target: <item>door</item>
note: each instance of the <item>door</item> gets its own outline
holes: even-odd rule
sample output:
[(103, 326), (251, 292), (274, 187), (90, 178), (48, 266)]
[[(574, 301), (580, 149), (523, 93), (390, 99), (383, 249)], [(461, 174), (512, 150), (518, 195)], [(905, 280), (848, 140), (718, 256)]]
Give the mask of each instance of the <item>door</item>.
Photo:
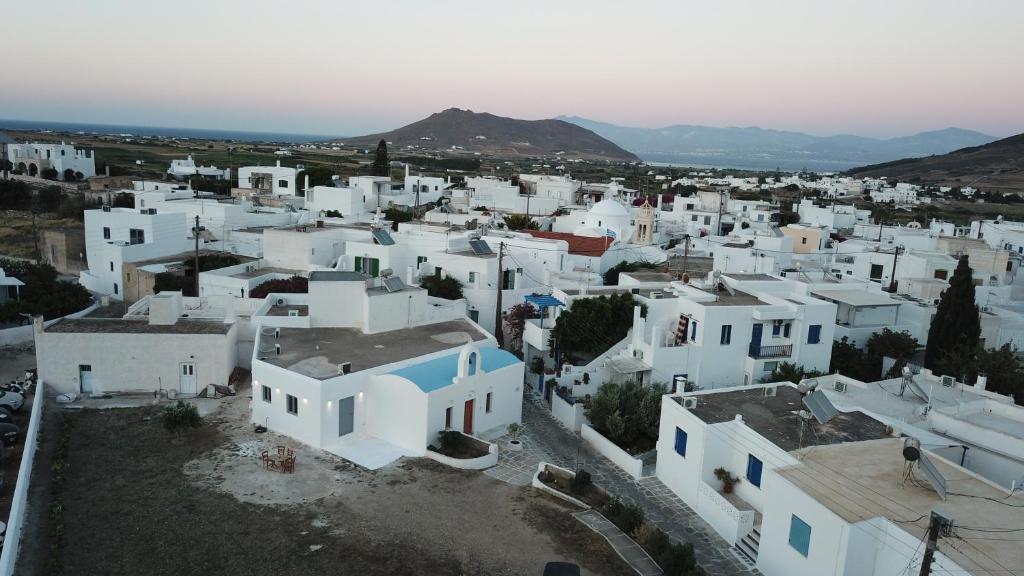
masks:
[(750, 346), (751, 356), (756, 357), (760, 351), (761, 339), (762, 341), (763, 324), (759, 323), (755, 323), (752, 327), (752, 333)]
[(91, 365), (80, 365), (79, 368), (80, 392), (83, 394), (89, 394), (93, 392), (93, 386)]
[(465, 402), (464, 409), (464, 421), (463, 432), (466, 434), (473, 434), (473, 420), (475, 400), (471, 399)]
[(179, 373), (179, 392), (182, 394), (197, 394), (197, 388), (194, 363), (181, 363)]
[(341, 398), (338, 403), (339, 415), (339, 436), (344, 436), (353, 432), (354, 426), (354, 397)]

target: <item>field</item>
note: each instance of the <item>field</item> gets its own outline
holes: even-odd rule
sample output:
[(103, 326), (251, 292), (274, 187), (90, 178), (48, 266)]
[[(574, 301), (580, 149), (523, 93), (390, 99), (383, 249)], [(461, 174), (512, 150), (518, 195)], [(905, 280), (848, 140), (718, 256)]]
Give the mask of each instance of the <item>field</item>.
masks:
[[(31, 213), (20, 211), (0, 211), (0, 256), (5, 256), (30, 259), (34, 258), (35, 246)], [(81, 222), (73, 219), (58, 218), (54, 215), (46, 214), (37, 216), (35, 226), (38, 231), (52, 228), (75, 227), (82, 227)]]

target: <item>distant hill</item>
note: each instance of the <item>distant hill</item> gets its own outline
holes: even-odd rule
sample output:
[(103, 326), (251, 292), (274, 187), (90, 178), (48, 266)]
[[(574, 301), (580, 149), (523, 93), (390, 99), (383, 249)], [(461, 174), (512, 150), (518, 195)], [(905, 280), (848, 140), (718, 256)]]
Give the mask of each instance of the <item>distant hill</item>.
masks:
[(492, 114), (452, 108), (389, 132), (342, 139), (347, 144), (372, 146), (384, 138), (394, 148), (412, 147), (428, 150), (451, 150), (454, 145), (470, 152), (478, 152), (496, 156), (510, 157), (563, 155), (572, 158), (602, 159), (618, 161), (638, 161), (635, 155), (587, 129), (565, 121), (552, 119), (531, 121), (501, 117)]
[(982, 145), (964, 148), (945, 154), (919, 158), (910, 158), (855, 168), (847, 173), (857, 177), (877, 177), (884, 176), (905, 181), (954, 186), (970, 185), (983, 190), (1024, 193), (1024, 133)]
[(994, 141), (995, 137), (972, 131), (952, 128), (889, 139), (880, 139), (851, 135), (841, 135), (822, 137), (796, 132), (747, 127), (720, 128), (694, 125), (676, 125), (655, 129), (618, 126), (577, 117), (560, 116), (559, 119), (584, 127), (649, 161), (689, 165), (704, 165), (769, 170), (780, 168), (784, 170), (798, 170), (804, 168), (820, 171), (839, 171), (866, 164), (949, 152), (967, 146), (975, 146)]

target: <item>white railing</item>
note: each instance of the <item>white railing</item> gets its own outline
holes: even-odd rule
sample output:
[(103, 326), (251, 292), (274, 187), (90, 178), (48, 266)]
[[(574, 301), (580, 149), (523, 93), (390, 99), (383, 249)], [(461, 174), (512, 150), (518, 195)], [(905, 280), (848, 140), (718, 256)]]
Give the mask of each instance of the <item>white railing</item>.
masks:
[(3, 549), (0, 555), (0, 576), (8, 576), (13, 574), (20, 547), (20, 540), (24, 521), (26, 516), (27, 496), (41, 422), (41, 414), (45, 396), (45, 386), (43, 381), (39, 380), (36, 389), (28, 429), (26, 433), (23, 452), (17, 480), (12, 497), (12, 502)]
[(755, 514), (754, 510), (739, 510), (721, 494), (711, 486), (702, 481), (699, 487), (699, 496), (696, 508), (699, 514), (725, 539), (733, 545), (754, 528)]

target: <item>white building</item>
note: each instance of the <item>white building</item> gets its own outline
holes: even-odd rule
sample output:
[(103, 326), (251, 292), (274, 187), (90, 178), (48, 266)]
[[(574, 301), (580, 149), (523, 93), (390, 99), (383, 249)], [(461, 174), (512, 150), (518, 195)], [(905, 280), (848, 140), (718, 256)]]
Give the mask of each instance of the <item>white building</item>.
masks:
[(31, 176), (40, 176), (43, 171), (49, 168), (56, 169), (59, 178), (63, 178), (65, 171), (70, 170), (81, 174), (83, 178), (96, 177), (95, 158), (91, 150), (76, 149), (73, 144), (62, 144), (39, 143), (7, 144), (7, 158), (12, 164), (15, 171)]
[(497, 348), (492, 336), (464, 317), (465, 307), (428, 298), (425, 290), (390, 281), (386, 286), (355, 272), (312, 272), (308, 295), (284, 294), (270, 296), (256, 315), (260, 326), (252, 362), (253, 382), (252, 421), (370, 468), (377, 468), (403, 455), (423, 456), (442, 430), (451, 429), (474, 435), (521, 420), (523, 365), (516, 357)]
[(197, 165), (194, 161), (190, 154), (186, 159), (173, 159), (166, 173), (179, 180), (185, 179), (195, 176), (206, 178), (222, 180), (231, 180), (230, 169), (220, 169), (212, 165), (209, 166)]
[(20, 290), (24, 283), (20, 280), (12, 276), (8, 276), (5, 272), (3, 268), (0, 268), (0, 305), (10, 302), (15, 302), (20, 300)]
[[(764, 576), (886, 576), (919, 569), (930, 515), (936, 509), (957, 525), (941, 538), (931, 571), (946, 574), (1023, 573), (1024, 550), (1004, 538), (988, 539), (985, 530), (1003, 530), (1019, 525), (1019, 507), (1024, 505), (1024, 497), (997, 487), (932, 450), (936, 436), (906, 424), (884, 422), (860, 411), (840, 411), (823, 424), (811, 415), (796, 387), (786, 383), (749, 388), (716, 390), (663, 396), (656, 476), (733, 545), (752, 560)], [(940, 496), (919, 463), (905, 460), (903, 434), (920, 439), (922, 453), (937, 473), (948, 480)], [(723, 491), (722, 472), (738, 480), (731, 494)]]
[[(227, 385), (230, 374), (239, 363), (240, 343), (247, 339), (245, 321), (239, 322), (238, 312), (244, 312), (247, 302), (237, 302), (232, 298), (212, 299), (182, 298), (181, 292), (162, 292), (141, 300), (131, 307), (123, 317), (107, 317), (103, 314), (94, 313), (78, 319), (62, 319), (44, 328), (41, 317), (35, 319), (35, 347), (39, 376), (53, 393), (112, 394), (166, 393), (172, 396), (193, 396), (204, 391), (208, 385)], [(241, 354), (251, 353), (251, 349), (241, 345)]]
[(279, 160), (275, 166), (246, 166), (238, 169), (238, 189), (244, 195), (277, 196), (300, 196), (298, 176), (302, 169), (301, 167), (283, 167)]

